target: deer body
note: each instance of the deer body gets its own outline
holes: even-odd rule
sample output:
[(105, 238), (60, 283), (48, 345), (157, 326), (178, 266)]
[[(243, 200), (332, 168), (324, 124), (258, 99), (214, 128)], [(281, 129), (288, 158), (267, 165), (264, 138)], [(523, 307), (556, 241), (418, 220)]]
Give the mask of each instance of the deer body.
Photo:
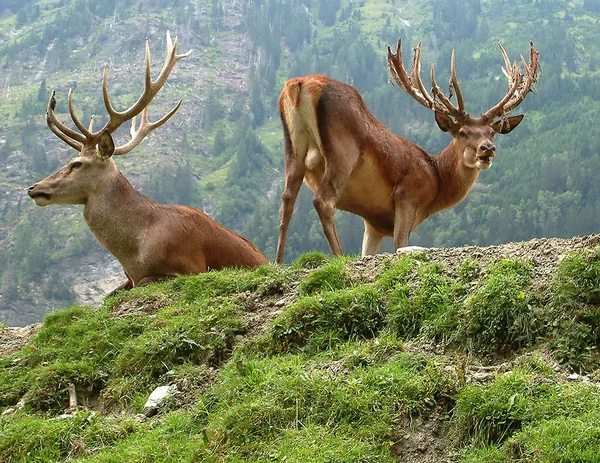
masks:
[(250, 242), (219, 224), (201, 211), (190, 207), (165, 205), (151, 200), (135, 190), (127, 180), (115, 167), (103, 183), (103, 187), (88, 196), (84, 208), (84, 217), (90, 229), (101, 244), (119, 260), (133, 286), (138, 286), (144, 280), (151, 281), (179, 275), (197, 274), (211, 270), (220, 270), (226, 267), (253, 267), (267, 263), (267, 259)]
[[(30, 187), (27, 194), (40, 206), (55, 204), (84, 204), (84, 217), (90, 229), (101, 244), (120, 261), (128, 279), (113, 292), (180, 275), (194, 274), (231, 267), (253, 267), (268, 263), (266, 257), (247, 240), (219, 224), (202, 212), (191, 207), (164, 205), (151, 200), (135, 190), (117, 168), (112, 156), (128, 153), (151, 131), (165, 123), (177, 110), (181, 102), (163, 118), (153, 123), (148, 121), (147, 113), (148, 105), (165, 82), (176, 62), (190, 53), (176, 55), (177, 42), (173, 45), (167, 33), (167, 57), (159, 76), (155, 82), (150, 77), (150, 55), (146, 47), (146, 89), (136, 103), (126, 111), (118, 112), (113, 109), (108, 96), (106, 70), (103, 85), (103, 96), (110, 119), (102, 129), (92, 133), (93, 119), (88, 129), (84, 127), (75, 114), (69, 92), (69, 108), (72, 119), (79, 131), (69, 128), (53, 115), (56, 104), (53, 93), (47, 109), (47, 121), (51, 130), (65, 142), (79, 151), (79, 155), (58, 171)], [(131, 141), (116, 148), (111, 133), (127, 120), (132, 120)], [(135, 127), (135, 115), (142, 114), (140, 127)]]
[[(453, 139), (440, 154), (431, 156), (415, 144), (392, 133), (370, 112), (360, 94), (354, 87), (321, 75), (311, 75), (288, 80), (278, 99), (284, 134), (286, 186), (282, 196), (280, 232), (276, 261), (282, 263), (286, 236), (296, 197), (304, 180), (315, 194), (313, 201), (333, 254), (338, 256), (342, 251), (334, 221), (334, 207), (362, 216), (365, 226), (362, 255), (378, 253), (383, 236), (393, 236), (395, 248), (407, 246), (410, 233), (430, 215), (459, 203), (464, 199), (478, 178), (480, 170), (489, 168), (495, 155), (494, 133), (508, 133), (518, 125), (523, 116), (517, 116), (494, 121), (492, 113), (473, 119), (463, 109), (461, 95), (458, 107), (445, 107), (437, 100), (421, 102), (435, 110), (435, 118), (440, 129), (451, 134)], [(413, 70), (413, 76), (405, 82), (398, 76), (400, 86), (404, 88), (418, 83)], [(417, 99), (423, 98), (421, 90), (408, 89), (409, 94)], [(389, 61), (401, 62), (401, 55), (390, 53)]]

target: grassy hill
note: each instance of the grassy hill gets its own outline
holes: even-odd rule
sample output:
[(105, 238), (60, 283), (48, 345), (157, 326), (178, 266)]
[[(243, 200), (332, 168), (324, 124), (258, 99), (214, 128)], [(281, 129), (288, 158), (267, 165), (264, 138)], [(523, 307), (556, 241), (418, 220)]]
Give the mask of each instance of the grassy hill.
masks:
[[(444, 248), (358, 259), (330, 258), (318, 253), (306, 254), (288, 267), (266, 265), (258, 270), (212, 272), (137, 289), (106, 300), (99, 309), (77, 306), (48, 315), (36, 334), (15, 352), (14, 343), (0, 342), (0, 457), (1, 461), (154, 462), (202, 461), (305, 462), (593, 462), (600, 458), (599, 383), (600, 237), (596, 235), (568, 240), (540, 240), (489, 247)], [(141, 414), (146, 399), (155, 387), (171, 385), (175, 392), (161, 404), (155, 416)], [(78, 407), (68, 409), (70, 388), (78, 393)], [(3, 329), (0, 339), (8, 339), (9, 328)]]

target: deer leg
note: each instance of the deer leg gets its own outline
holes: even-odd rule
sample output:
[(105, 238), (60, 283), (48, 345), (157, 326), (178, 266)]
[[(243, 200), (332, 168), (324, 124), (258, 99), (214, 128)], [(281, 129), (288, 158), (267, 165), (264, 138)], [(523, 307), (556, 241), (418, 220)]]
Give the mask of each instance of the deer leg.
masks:
[(365, 220), (364, 223), (365, 227), (362, 244), (362, 252), (361, 254), (363, 257), (367, 255), (374, 255), (379, 253), (381, 243), (384, 236), (378, 232)]
[(403, 198), (403, 194), (399, 194), (400, 198), (395, 200), (394, 234), (394, 250), (408, 245), (408, 240), (414, 224), (416, 216), (416, 208)]
[[(334, 214), (336, 205), (345, 188), (351, 173), (354, 166), (354, 162), (346, 164), (342, 162), (335, 164), (331, 161), (336, 158), (330, 155), (329, 160), (332, 163), (327, 165), (325, 174), (313, 199), (313, 204), (319, 216), (323, 229), (325, 235), (329, 243), (333, 255), (337, 256), (343, 254), (335, 224)], [(347, 156), (345, 160), (358, 158), (358, 151), (355, 156)]]
[(283, 264), (284, 249), (289, 225), (293, 211), (296, 199), (303, 181), (305, 171), (304, 164), (297, 164), (292, 161), (286, 167), (286, 182), (285, 189), (282, 195), (282, 202), (280, 210), (280, 226), (276, 257), (276, 263)]
[(179, 275), (154, 275), (156, 276), (152, 276), (146, 277), (140, 280), (136, 287), (146, 285), (152, 283), (163, 281), (175, 278)]
[(120, 291), (125, 290), (129, 290), (133, 288), (133, 283), (128, 277), (126, 281), (106, 295), (105, 297), (111, 297), (115, 295)]

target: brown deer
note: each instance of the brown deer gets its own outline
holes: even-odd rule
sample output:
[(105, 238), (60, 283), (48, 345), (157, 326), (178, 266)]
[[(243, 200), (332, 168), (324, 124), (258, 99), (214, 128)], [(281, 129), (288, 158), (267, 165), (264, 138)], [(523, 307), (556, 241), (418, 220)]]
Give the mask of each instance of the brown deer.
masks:
[[(102, 87), (105, 106), (110, 120), (99, 130), (92, 133), (93, 117), (88, 129), (80, 122), (73, 108), (71, 90), (68, 96), (69, 111), (73, 122), (79, 131), (69, 128), (55, 116), (56, 102), (53, 91), (46, 113), (48, 125), (52, 132), (80, 153), (58, 171), (30, 187), (27, 194), (40, 206), (55, 204), (83, 204), (85, 220), (98, 241), (116, 257), (124, 268), (127, 280), (111, 293), (179, 275), (193, 274), (230, 267), (256, 267), (268, 262), (262, 253), (247, 240), (219, 224), (199, 210), (184, 206), (163, 205), (150, 200), (134, 189), (117, 168), (112, 156), (125, 154), (139, 144), (148, 133), (162, 125), (174, 115), (182, 101), (157, 122), (148, 122), (148, 105), (165, 83), (176, 62), (192, 53), (177, 54), (177, 37), (173, 43), (167, 32), (167, 52), (164, 64), (156, 80), (151, 80), (149, 44), (146, 40), (146, 54), (145, 89), (137, 101), (127, 110), (119, 112), (114, 109), (109, 98), (107, 86), (108, 73), (105, 67)], [(111, 135), (127, 120), (132, 120), (130, 142), (116, 147)], [(141, 122), (136, 129), (135, 116), (141, 113)]]
[(287, 232), (297, 195), (304, 179), (314, 193), (313, 202), (333, 254), (339, 256), (342, 252), (334, 221), (334, 209), (338, 208), (362, 216), (365, 226), (361, 255), (377, 254), (384, 236), (393, 236), (395, 249), (407, 246), (410, 233), (429, 216), (458, 203), (465, 198), (478, 177), (480, 170), (489, 168), (496, 153), (493, 137), (495, 133), (508, 134), (521, 122), (523, 116), (505, 116), (522, 102), (536, 81), (539, 54), (531, 42), (529, 65), (522, 56), (524, 76), (518, 63), (511, 64), (508, 55), (500, 44), (509, 88), (502, 100), (478, 118), (470, 117), (466, 111), (456, 75), (454, 52), (452, 52), (450, 89), (456, 96), (457, 106), (444, 95), (435, 80), (433, 63), (431, 67), (432, 96), (427, 92), (420, 76), (420, 43), (414, 50), (411, 76), (404, 70), (400, 40), (395, 53), (388, 46), (388, 64), (392, 77), (402, 89), (422, 105), (435, 111), (435, 119), (440, 129), (452, 135), (452, 142), (439, 154), (433, 157), (412, 142), (393, 134), (370, 112), (360, 94), (354, 87), (321, 75), (313, 75), (287, 80), (279, 98), (279, 108), (283, 126), (285, 153), (284, 163), (286, 179), (280, 211), (280, 230), (276, 261), (282, 263)]

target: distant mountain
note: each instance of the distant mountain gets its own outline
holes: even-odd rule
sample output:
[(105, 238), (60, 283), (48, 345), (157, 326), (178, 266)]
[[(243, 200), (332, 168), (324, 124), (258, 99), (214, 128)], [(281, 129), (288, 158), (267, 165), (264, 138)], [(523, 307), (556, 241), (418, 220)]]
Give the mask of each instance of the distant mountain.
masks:
[[(457, 52), (457, 70), (471, 114), (491, 107), (507, 90), (498, 43), (503, 43), (513, 60), (527, 53), (531, 39), (541, 53), (542, 73), (535, 91), (518, 110), (527, 115), (520, 127), (508, 136), (498, 138), (499, 158), (461, 205), (430, 218), (411, 236), (411, 243), (428, 246), (485, 245), (545, 236), (567, 237), (599, 231), (600, 189), (596, 173), (600, 171), (600, 68), (600, 12), (595, 1), (523, 0), (412, 0), (311, 1), (307, 0), (199, 0), (195, 2), (156, 0), (125, 1), (59, 0), (4, 2), (0, 9), (0, 186), (0, 318), (14, 326), (39, 320), (46, 311), (77, 301), (88, 303), (106, 292), (112, 283), (121, 279), (119, 264), (93, 240), (77, 207), (37, 208), (25, 194), (26, 187), (56, 169), (75, 153), (50, 133), (43, 118), (50, 91), (56, 90), (59, 115), (67, 122), (66, 103), (68, 88), (74, 88), (74, 105), (82, 118), (104, 114), (101, 92), (102, 70), (108, 65), (110, 93), (121, 108), (132, 103), (142, 88), (144, 39), (149, 37), (155, 74), (161, 64), (166, 30), (179, 37), (180, 50), (194, 49), (192, 55), (179, 63), (168, 84), (150, 107), (151, 117), (166, 112), (180, 97), (185, 100), (177, 116), (117, 163), (127, 177), (147, 195), (164, 202), (192, 204), (253, 241), (272, 259), (277, 241), (279, 200), (283, 183), (282, 139), (276, 100), (286, 78), (317, 72), (351, 83), (360, 90), (372, 111), (395, 132), (437, 153), (449, 140), (435, 125), (432, 114), (388, 83), (385, 49), (402, 37), (407, 67), (411, 47), (422, 41), (424, 67), (434, 60), (439, 83), (447, 81), (452, 48)], [(286, 254), (288, 261), (309, 250), (329, 250), (305, 186), (291, 224)], [(337, 225), (346, 253), (359, 252), (363, 220), (342, 212)]]

